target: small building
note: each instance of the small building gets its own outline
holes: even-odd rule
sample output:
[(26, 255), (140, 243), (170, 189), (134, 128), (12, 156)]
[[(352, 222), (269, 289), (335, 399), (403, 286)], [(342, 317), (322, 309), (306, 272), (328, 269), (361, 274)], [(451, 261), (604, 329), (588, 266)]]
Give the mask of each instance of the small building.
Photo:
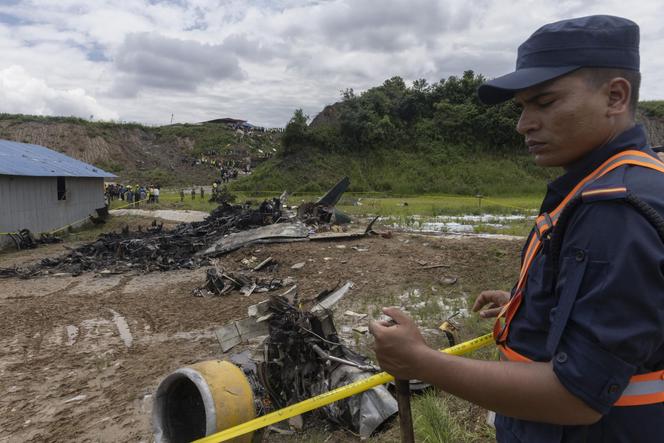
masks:
[[(0, 233), (16, 232), (22, 229), (28, 229), (35, 234), (52, 231), (73, 224), (82, 224), (99, 209), (105, 207), (104, 186), (104, 179), (116, 176), (94, 166), (41, 146), (4, 140), (0, 140)], [(0, 236), (0, 247), (13, 243), (7, 235)]]
[(225, 124), (228, 128), (233, 129), (238, 129), (244, 131), (250, 131), (257, 128), (257, 127), (251, 124), (245, 120), (230, 118), (218, 118), (220, 119), (215, 119), (202, 122), (202, 124), (206, 124), (210, 123), (217, 124)]
[(237, 126), (247, 123), (247, 121), (245, 120), (230, 118), (217, 118), (219, 119), (215, 119), (202, 122), (203, 123), (207, 123), (226, 124), (234, 127)]

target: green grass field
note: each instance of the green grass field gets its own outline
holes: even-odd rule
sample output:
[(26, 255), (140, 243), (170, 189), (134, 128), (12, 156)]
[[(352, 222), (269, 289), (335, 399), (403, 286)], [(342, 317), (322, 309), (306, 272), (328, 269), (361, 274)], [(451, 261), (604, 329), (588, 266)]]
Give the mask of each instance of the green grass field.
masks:
[[(376, 193), (346, 193), (337, 205), (338, 209), (357, 219), (378, 216), (384, 218), (387, 222), (409, 227), (428, 221), (438, 216), (455, 216), (488, 214), (497, 215), (518, 215), (535, 216), (541, 200), (539, 195), (487, 197), (447, 195), (395, 196)], [(179, 190), (162, 190), (159, 204), (150, 204), (143, 202), (134, 207), (142, 209), (168, 209), (191, 210), (210, 212), (218, 205), (208, 201), (209, 191), (202, 200), (198, 191), (193, 200), (187, 191), (184, 201), (180, 201)], [(486, 224), (477, 224), (474, 232), (481, 233), (515, 235), (527, 235), (532, 225), (532, 219), (508, 222), (505, 227), (499, 228)], [(237, 203), (249, 201), (256, 203), (269, 198), (278, 197), (280, 192), (235, 193)], [(298, 205), (304, 202), (317, 200), (321, 193), (297, 193), (289, 196), (288, 205)], [(123, 200), (115, 200), (110, 209), (116, 209), (128, 206)]]
[[(414, 215), (427, 216), (473, 214), (494, 214), (498, 215), (521, 214), (532, 214), (538, 210), (542, 195), (484, 197), (451, 195), (394, 196), (378, 193), (345, 193), (338, 205), (339, 209), (351, 215), (362, 216), (378, 215), (383, 216), (405, 216)], [(181, 209), (207, 211), (214, 209), (217, 205), (208, 201), (210, 195), (207, 191), (204, 199), (199, 198), (201, 194), (197, 193), (194, 200), (188, 192), (181, 203), (178, 190), (162, 190), (159, 204), (142, 203), (137, 207), (157, 209)], [(255, 202), (280, 196), (280, 192), (267, 191), (250, 193), (236, 192), (237, 202), (253, 201)], [(296, 193), (289, 196), (288, 205), (296, 205), (302, 202), (318, 200), (320, 193)], [(116, 209), (127, 204), (121, 200), (114, 200), (110, 209)]]

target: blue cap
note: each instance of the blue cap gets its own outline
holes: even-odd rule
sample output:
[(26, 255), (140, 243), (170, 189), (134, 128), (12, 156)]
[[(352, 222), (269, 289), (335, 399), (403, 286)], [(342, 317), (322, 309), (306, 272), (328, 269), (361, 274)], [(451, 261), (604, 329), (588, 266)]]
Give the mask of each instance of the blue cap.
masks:
[(625, 18), (605, 15), (596, 15), (565, 20), (545, 25), (538, 29), (518, 48), (518, 52), (515, 71), (484, 83), (478, 89), (478, 95), (481, 101), (487, 104), (496, 104), (512, 98), (515, 92), (525, 89), (561, 76), (583, 67), (603, 67), (639, 71), (640, 60), (639, 53), (639, 28), (637, 24)]

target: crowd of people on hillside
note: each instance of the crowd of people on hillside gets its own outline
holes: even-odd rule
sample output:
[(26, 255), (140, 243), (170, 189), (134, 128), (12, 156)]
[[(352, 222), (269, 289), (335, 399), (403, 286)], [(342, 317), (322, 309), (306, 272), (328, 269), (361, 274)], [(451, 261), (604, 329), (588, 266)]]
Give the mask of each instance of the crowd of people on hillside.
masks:
[(191, 163), (194, 165), (202, 165), (211, 167), (218, 170), (221, 178), (222, 182), (226, 183), (237, 178), (240, 173), (249, 174), (251, 171), (251, 167), (250, 162), (242, 165), (232, 159), (221, 160), (206, 156), (202, 156)]
[[(143, 185), (130, 185), (111, 183), (105, 184), (105, 197), (108, 204), (115, 200), (122, 200), (135, 207), (144, 202), (149, 204), (158, 203), (161, 191), (161, 185), (157, 184)], [(218, 191), (223, 183), (227, 183), (238, 178), (239, 173), (249, 174), (251, 170), (250, 164), (248, 163), (241, 167), (238, 163), (233, 160), (218, 160), (211, 157), (202, 156), (194, 162), (195, 164), (213, 167), (219, 171), (219, 178), (214, 181), (211, 187), (212, 194), (209, 199), (212, 201), (216, 200)], [(198, 193), (201, 200), (205, 198), (205, 188), (192, 185), (191, 188), (181, 188), (179, 191), (180, 201), (183, 202), (186, 194), (190, 196), (191, 200), (195, 200)]]

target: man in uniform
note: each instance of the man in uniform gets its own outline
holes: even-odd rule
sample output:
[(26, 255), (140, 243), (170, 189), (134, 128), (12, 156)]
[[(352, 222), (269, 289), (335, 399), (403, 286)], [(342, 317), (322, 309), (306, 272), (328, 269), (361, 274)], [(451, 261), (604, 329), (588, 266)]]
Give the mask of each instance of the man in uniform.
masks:
[(412, 319), (396, 308), (383, 309), (395, 322), (374, 322), (369, 326), (375, 338), (375, 351), (382, 368), (399, 379), (420, 379), (495, 412), (497, 439), (502, 442), (661, 442), (664, 436), (664, 210), (664, 165), (648, 145), (643, 128), (633, 122), (639, 87), (639, 30), (637, 24), (617, 16), (590, 16), (544, 25), (518, 48), (516, 71), (483, 84), (478, 90), (479, 98), (489, 105), (513, 98), (522, 111), (517, 127), (537, 165), (564, 168), (565, 173), (549, 184), (537, 222), (523, 250), (520, 279), (511, 292), (485, 291), (478, 296), (473, 309), (485, 318), (499, 316), (493, 330), (502, 361), (482, 361), (444, 354), (427, 347)]

